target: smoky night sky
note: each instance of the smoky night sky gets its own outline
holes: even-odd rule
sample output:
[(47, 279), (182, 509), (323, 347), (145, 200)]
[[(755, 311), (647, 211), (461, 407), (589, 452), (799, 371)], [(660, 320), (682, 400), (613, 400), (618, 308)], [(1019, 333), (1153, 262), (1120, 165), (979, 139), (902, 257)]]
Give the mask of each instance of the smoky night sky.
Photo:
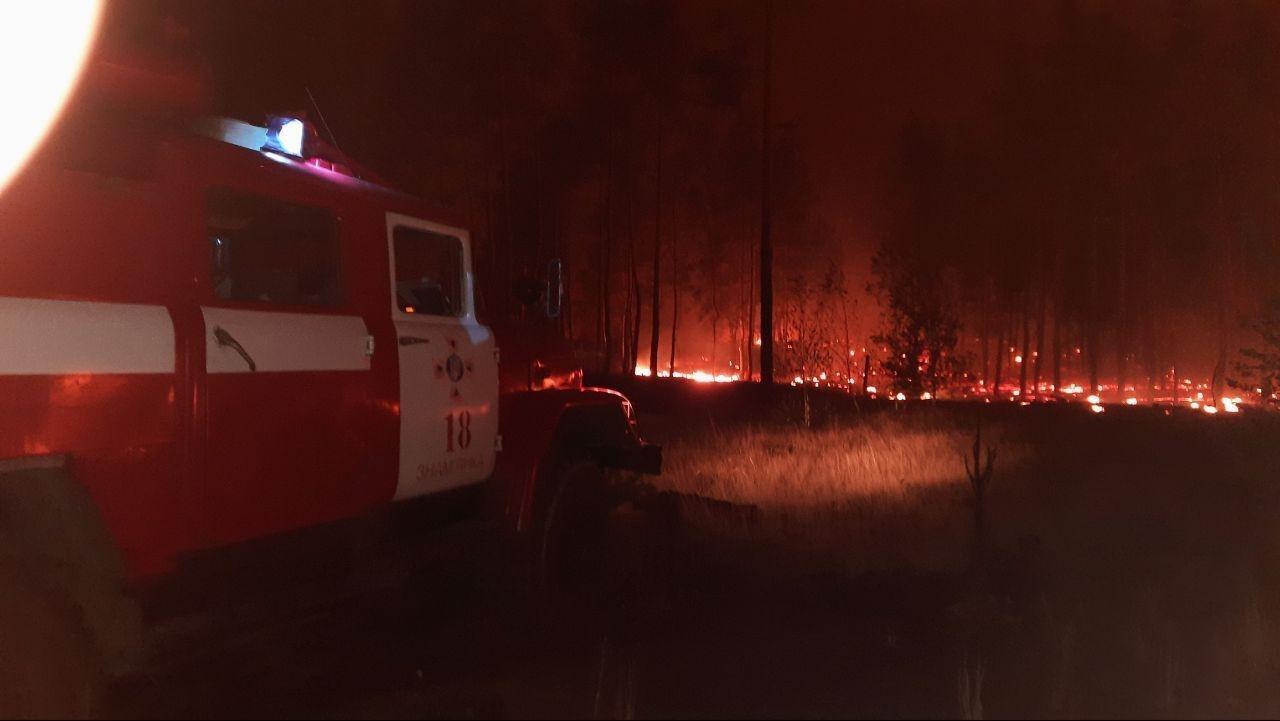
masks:
[[(924, 284), (931, 307), (951, 313), (959, 331), (954, 354), (974, 378), (990, 377), (999, 346), (1058, 354), (1072, 379), (1091, 373), (1131, 383), (1168, 375), (1223, 375), (1235, 350), (1248, 342), (1239, 324), (1273, 293), (1280, 207), (1280, 6), (1266, 3), (1180, 2), (835, 2), (775, 0), (772, 132), (778, 339), (796, 356), (782, 361), (785, 372), (848, 368), (844, 350), (879, 347), (896, 281)], [(505, 288), (551, 255), (569, 259), (571, 337), (611, 369), (648, 361), (653, 244), (661, 241), (661, 364), (667, 367), (675, 312), (677, 366), (713, 370), (751, 366), (748, 328), (756, 329), (754, 252), (759, 235), (761, 91), (765, 6), (763, 2), (442, 2), (129, 2), (113, 8), (106, 42), (187, 58), (213, 77), (218, 111), (258, 122), (268, 112), (303, 110), (316, 120), (308, 87), (342, 149), (404, 189), (452, 211), (475, 231), (484, 304), (495, 315), (512, 312)]]

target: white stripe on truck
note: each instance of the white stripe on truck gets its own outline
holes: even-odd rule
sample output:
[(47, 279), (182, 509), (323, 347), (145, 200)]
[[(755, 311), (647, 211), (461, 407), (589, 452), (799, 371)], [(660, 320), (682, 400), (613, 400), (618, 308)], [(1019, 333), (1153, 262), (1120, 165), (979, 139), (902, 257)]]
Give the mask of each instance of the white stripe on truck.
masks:
[(207, 373), (254, 373), (245, 358), (231, 345), (220, 344), (215, 333), (220, 327), (242, 348), (256, 366), (256, 372), (305, 371), (362, 371), (370, 369), (370, 359), (367, 353), (367, 330), (362, 317), (202, 307), (207, 347)]
[(0, 296), (0, 375), (125, 374), (169, 374), (175, 371), (175, 346), (173, 325), (167, 309), (162, 306), (6, 297)]

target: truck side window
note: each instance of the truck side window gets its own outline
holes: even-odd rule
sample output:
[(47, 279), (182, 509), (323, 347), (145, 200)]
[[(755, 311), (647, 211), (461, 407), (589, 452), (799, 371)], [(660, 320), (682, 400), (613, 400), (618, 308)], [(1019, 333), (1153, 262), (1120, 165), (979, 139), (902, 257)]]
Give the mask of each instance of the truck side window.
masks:
[(216, 189), (209, 193), (207, 229), (211, 255), (213, 285), (217, 297), (228, 300), (251, 301), (292, 305), (337, 306), (342, 303), (339, 252), (336, 223), (329, 211), (289, 203), (275, 199)]
[(393, 230), (397, 306), (404, 312), (429, 315), (458, 317), (464, 313), (462, 291), (463, 279), (462, 244), (456, 237), (414, 228), (399, 226)]

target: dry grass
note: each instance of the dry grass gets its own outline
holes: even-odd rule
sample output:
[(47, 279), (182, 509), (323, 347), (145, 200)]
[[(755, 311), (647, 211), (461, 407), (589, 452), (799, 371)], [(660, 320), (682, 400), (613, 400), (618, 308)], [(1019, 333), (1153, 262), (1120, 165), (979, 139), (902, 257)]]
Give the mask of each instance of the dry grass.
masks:
[[(1203, 417), (1117, 412), (1101, 418), (1063, 408), (1019, 414), (1008, 412), (986, 419), (983, 435), (1000, 446), (987, 508), (992, 543), (1026, 583), (999, 648), (984, 651), (992, 660), (985, 679), (992, 688), (1029, 695), (1022, 710), (1056, 714), (1251, 714), (1280, 712), (1280, 694), (1272, 681), (1280, 672), (1280, 501), (1280, 418), (1256, 417), (1223, 422)], [(970, 564), (973, 516), (962, 453), (973, 445), (973, 408), (859, 415), (814, 430), (796, 422), (760, 426), (670, 425), (662, 488), (753, 506), (755, 522), (744, 525), (712, 513), (685, 519), (757, 571), (781, 576), (834, 572), (848, 579), (869, 573), (961, 575)]]
[[(758, 522), (750, 529), (751, 541), (790, 555), (798, 570), (811, 571), (817, 566), (836, 566), (848, 572), (900, 568), (905, 564), (918, 569), (953, 569), (964, 561), (970, 524), (970, 493), (962, 457), (973, 441), (974, 429), (952, 417), (936, 415), (903, 419), (883, 416), (873, 423), (857, 423), (819, 429), (796, 427), (744, 427), (710, 431), (695, 439), (668, 443), (664, 473), (658, 481), (659, 488), (704, 496), (758, 508)], [(984, 431), (1000, 444), (1000, 475), (1016, 473), (1027, 463), (1028, 451), (1024, 444), (1001, 438), (1001, 430), (994, 426)], [(741, 526), (718, 529), (728, 534), (742, 535)]]

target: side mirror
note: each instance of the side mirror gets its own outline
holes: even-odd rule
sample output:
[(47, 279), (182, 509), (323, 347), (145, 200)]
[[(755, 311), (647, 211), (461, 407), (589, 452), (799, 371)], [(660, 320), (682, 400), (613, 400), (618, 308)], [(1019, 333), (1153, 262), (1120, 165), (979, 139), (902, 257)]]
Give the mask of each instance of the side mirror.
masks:
[(547, 273), (546, 314), (549, 318), (557, 318), (561, 315), (563, 295), (563, 268), (561, 259), (556, 259), (549, 262)]

